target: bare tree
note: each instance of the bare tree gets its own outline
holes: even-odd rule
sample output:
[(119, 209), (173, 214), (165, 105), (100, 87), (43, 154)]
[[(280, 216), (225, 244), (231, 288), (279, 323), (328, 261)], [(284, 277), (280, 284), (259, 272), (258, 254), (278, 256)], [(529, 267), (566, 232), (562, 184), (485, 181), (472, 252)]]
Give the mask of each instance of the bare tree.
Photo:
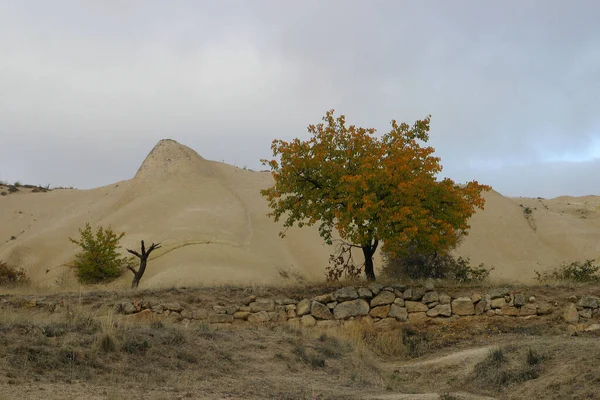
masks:
[(139, 269), (137, 271), (133, 266), (129, 265), (126, 267), (133, 272), (134, 276), (131, 287), (133, 288), (137, 288), (146, 268), (148, 258), (151, 252), (156, 249), (161, 247), (160, 243), (156, 244), (152, 243), (150, 247), (146, 250), (145, 245), (143, 239), (141, 242), (141, 254), (134, 250), (127, 249), (128, 252), (134, 255), (140, 259)]

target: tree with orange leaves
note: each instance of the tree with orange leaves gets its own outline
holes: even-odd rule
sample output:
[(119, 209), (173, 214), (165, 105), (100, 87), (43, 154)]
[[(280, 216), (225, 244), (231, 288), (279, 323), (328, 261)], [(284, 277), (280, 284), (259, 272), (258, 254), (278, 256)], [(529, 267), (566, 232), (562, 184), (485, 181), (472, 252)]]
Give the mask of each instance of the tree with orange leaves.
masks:
[[(361, 248), (365, 260), (364, 270), (368, 280), (375, 280), (373, 257), (380, 243), (387, 254), (398, 255), (410, 247), (412, 251), (435, 251), (444, 253), (456, 246), (460, 238), (468, 233), (468, 221), (477, 208), (483, 209), (484, 200), (480, 193), (491, 188), (473, 181), (460, 186), (447, 178), (439, 180), (435, 177), (442, 169), (439, 158), (433, 156), (434, 148), (423, 146), (429, 139), (430, 117), (415, 122), (413, 126), (391, 120), (391, 131), (378, 138), (372, 128), (366, 129), (347, 124), (344, 116), (334, 117), (334, 110), (329, 110), (323, 118), (323, 123), (308, 126), (308, 132), (313, 136), (304, 142), (297, 138), (289, 142), (274, 139), (271, 147), (275, 160), (260, 160), (269, 167), (276, 184), (260, 192), (268, 200), (271, 210), (269, 214), (276, 222), (284, 218), (284, 227), (311, 225), (318, 224), (319, 233), (327, 244), (333, 244), (335, 230), (351, 254), (351, 248)], [(340, 278), (340, 267), (348, 269), (348, 264), (338, 263), (338, 269), (330, 272), (330, 277)]]

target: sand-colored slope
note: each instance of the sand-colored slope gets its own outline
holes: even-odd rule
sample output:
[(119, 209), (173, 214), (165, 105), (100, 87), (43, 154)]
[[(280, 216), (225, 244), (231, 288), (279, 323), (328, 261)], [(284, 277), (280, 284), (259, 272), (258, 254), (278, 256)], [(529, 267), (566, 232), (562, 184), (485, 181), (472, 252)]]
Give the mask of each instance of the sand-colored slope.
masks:
[[(297, 274), (307, 279), (322, 279), (332, 248), (324, 245), (315, 228), (289, 229), (284, 240), (278, 236), (281, 226), (267, 217), (268, 205), (258, 191), (273, 184), (270, 174), (243, 170), (226, 164), (205, 160), (193, 150), (172, 140), (163, 140), (156, 145), (132, 179), (92, 190), (56, 190), (46, 193), (21, 192), (0, 197), (0, 258), (13, 265), (25, 268), (35, 283), (53, 286), (73, 272), (62, 265), (72, 260), (78, 248), (67, 240), (78, 235), (78, 229), (89, 222), (94, 226), (103, 225), (127, 233), (122, 242), (124, 247), (137, 248), (140, 240), (161, 242), (164, 246), (154, 253), (142, 285), (148, 287), (224, 283), (276, 283), (282, 281), (282, 271), (290, 276)], [(486, 210), (473, 216), (471, 233), (458, 250), (459, 254), (495, 267), (494, 277), (509, 280), (527, 281), (533, 279), (535, 270), (543, 270), (563, 262), (597, 257), (600, 252), (600, 198), (592, 196), (581, 198), (563, 197), (551, 200), (506, 198), (493, 191), (487, 194)], [(116, 285), (126, 286), (131, 278), (126, 274)], [(532, 210), (529, 216), (524, 212), (526, 207)]]
[[(284, 240), (277, 237), (281, 227), (266, 216), (268, 207), (258, 190), (272, 183), (270, 174), (246, 171), (223, 164), (205, 160), (192, 150), (171, 140), (163, 140), (153, 149), (133, 179), (93, 190), (74, 190), (10, 195), (1, 199), (0, 217), (3, 223), (0, 229), (0, 237), (18, 236), (16, 240), (3, 243), (0, 248), (0, 258), (11, 264), (24, 267), (36, 283), (54, 285), (67, 268), (59, 266), (71, 260), (78, 248), (67, 240), (78, 235), (78, 228), (89, 222), (94, 226), (103, 225), (128, 234), (121, 240), (124, 247), (138, 247), (140, 239), (162, 243), (163, 248), (156, 251), (143, 281), (143, 286), (184, 285), (239, 282), (270, 283), (282, 281), (281, 271), (300, 274), (306, 278), (324, 276), (323, 264), (327, 262), (329, 249), (323, 245), (315, 229), (292, 229)], [(126, 275), (120, 284), (126, 284), (130, 277)]]

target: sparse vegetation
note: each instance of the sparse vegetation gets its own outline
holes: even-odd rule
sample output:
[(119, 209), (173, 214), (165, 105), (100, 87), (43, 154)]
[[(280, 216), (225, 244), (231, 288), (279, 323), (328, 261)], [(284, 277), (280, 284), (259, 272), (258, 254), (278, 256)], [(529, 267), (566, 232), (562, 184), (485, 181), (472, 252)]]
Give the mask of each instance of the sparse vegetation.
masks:
[(478, 266), (471, 266), (469, 258), (455, 257), (450, 254), (440, 254), (436, 252), (428, 255), (415, 253), (406, 255), (401, 258), (398, 258), (385, 253), (383, 255), (384, 263), (383, 270), (383, 274), (389, 278), (396, 279), (421, 279), (425, 278), (444, 279), (461, 283), (483, 282), (488, 278), (493, 268), (487, 267), (482, 263)]
[(551, 282), (584, 283), (591, 283), (600, 282), (600, 265), (596, 265), (594, 259), (582, 262), (578, 261), (568, 263), (564, 263), (560, 266), (549, 271), (540, 272), (536, 270), (535, 272), (537, 280), (542, 283)]
[(86, 223), (86, 227), (83, 230), (79, 228), (80, 236), (79, 240), (69, 238), (71, 242), (81, 247), (82, 251), (76, 255), (76, 259), (73, 264), (77, 271), (78, 278), (81, 283), (90, 284), (105, 282), (112, 280), (120, 276), (127, 264), (128, 260), (117, 253), (120, 240), (126, 233), (117, 234), (110, 228), (105, 229), (101, 226), (97, 228), (95, 235), (89, 223)]
[(11, 286), (24, 285), (30, 283), (30, 281), (24, 269), (20, 268), (16, 268), (5, 263), (4, 261), (0, 260), (0, 286)]

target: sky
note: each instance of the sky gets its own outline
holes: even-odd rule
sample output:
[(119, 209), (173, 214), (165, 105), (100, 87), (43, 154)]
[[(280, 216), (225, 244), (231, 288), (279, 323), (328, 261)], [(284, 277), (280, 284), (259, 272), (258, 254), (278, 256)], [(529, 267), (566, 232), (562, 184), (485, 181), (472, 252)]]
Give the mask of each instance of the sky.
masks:
[(462, 183), (475, 179), (508, 196), (600, 195), (600, 73), (600, 3), (595, 0), (508, 0), (499, 2), (465, 1), (304, 0), (300, 2), (281, 0), (222, 0), (218, 1), (98, 0), (0, 0), (0, 180), (57, 186), (92, 188), (131, 178), (158, 140), (169, 137), (196, 150), (202, 157), (256, 170), (264, 169), (259, 160), (271, 157), (270, 144), (273, 139), (309, 138), (306, 126), (318, 123), (329, 108), (346, 116), (349, 123), (386, 132), (392, 119), (409, 123), (432, 115), (430, 141), (445, 168), (442, 174)]

